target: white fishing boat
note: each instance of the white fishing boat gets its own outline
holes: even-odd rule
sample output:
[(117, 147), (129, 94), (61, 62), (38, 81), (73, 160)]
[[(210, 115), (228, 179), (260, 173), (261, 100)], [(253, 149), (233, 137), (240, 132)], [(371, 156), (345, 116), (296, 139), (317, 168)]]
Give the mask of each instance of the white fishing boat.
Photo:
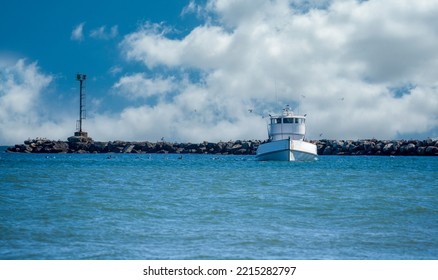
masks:
[(281, 116), (274, 116), (270, 115), (270, 121), (268, 125), (268, 134), (269, 138), (267, 142), (260, 145), (257, 150), (256, 159), (265, 161), (269, 160), (282, 161), (313, 161), (317, 159), (317, 148), (315, 144), (304, 141), (305, 135), (305, 125), (306, 115), (295, 115), (287, 105)]

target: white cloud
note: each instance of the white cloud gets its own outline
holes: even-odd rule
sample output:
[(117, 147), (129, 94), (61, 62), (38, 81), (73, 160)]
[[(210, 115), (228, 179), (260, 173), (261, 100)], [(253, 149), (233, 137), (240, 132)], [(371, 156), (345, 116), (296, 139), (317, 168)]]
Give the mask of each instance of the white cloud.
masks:
[[(438, 44), (438, 1), (385, 0), (363, 1), (348, 0), (330, 1), (309, 1), (287, 0), (267, 1), (231, 0), (209, 0), (204, 6), (191, 1), (183, 13), (186, 17), (191, 13), (204, 14), (205, 23), (194, 28), (188, 35), (181, 37), (172, 28), (160, 23), (149, 23), (124, 37), (119, 47), (128, 63), (142, 64), (145, 72), (126, 73), (114, 84), (112, 90), (118, 92), (117, 98), (126, 97), (126, 107), (119, 112), (93, 112), (92, 117), (86, 120), (85, 128), (95, 140), (159, 140), (200, 142), (236, 139), (266, 139), (266, 120), (260, 116), (280, 111), (288, 103), (298, 112), (308, 116), (308, 138), (317, 139), (322, 132), (322, 138), (345, 139), (372, 138), (389, 139), (404, 135), (424, 135), (435, 137), (438, 130), (438, 52), (435, 48)], [(41, 136), (56, 138), (66, 138), (71, 135), (75, 117), (61, 115), (56, 122), (41, 118), (39, 99), (53, 78), (40, 72), (36, 63), (30, 64), (20, 61), (14, 65), (1, 66), (0, 101), (1, 143), (20, 142), (28, 137)], [(100, 27), (95, 34), (117, 34)], [(83, 34), (83, 23), (77, 27), (77, 34)], [(109, 72), (122, 73), (118, 65)]]
[(199, 8), (199, 7), (195, 2), (194, 0), (191, 0), (187, 6), (182, 10), (181, 15), (187, 15), (185, 14), (195, 13)]
[(135, 99), (140, 97), (145, 98), (149, 97), (154, 96), (164, 95), (174, 90), (175, 86), (173, 76), (165, 79), (158, 77), (152, 79), (148, 78), (143, 74), (138, 73), (130, 76), (125, 76), (120, 79), (113, 87), (114, 89), (118, 90), (127, 97)]
[[(93, 29), (89, 32), (89, 36), (94, 39), (107, 40), (112, 39), (118, 36), (119, 32), (118, 29), (118, 25), (115, 25), (108, 29), (105, 25), (104, 25), (97, 28)], [(85, 22), (81, 22), (83, 23), (78, 24), (73, 30), (71, 34), (71, 40), (78, 41), (83, 41), (85, 37), (84, 34), (84, 30)]]
[[(165, 67), (181, 73), (197, 72), (200, 78), (192, 81), (191, 88), (195, 90), (189, 92), (186, 80), (181, 79), (181, 89), (171, 101), (161, 101), (154, 109), (171, 104), (180, 110), (181, 116), (191, 117), (188, 103), (197, 104), (206, 109), (197, 112), (204, 115), (192, 123), (191, 131), (197, 131), (206, 138), (218, 138), (212, 131), (219, 130), (224, 137), (236, 139), (238, 135), (234, 128), (241, 132), (255, 118), (247, 113), (248, 107), (259, 113), (271, 112), (285, 104), (299, 105), (298, 112), (308, 114), (308, 130), (310, 138), (318, 138), (320, 133), (329, 138), (347, 139), (366, 138), (393, 138), (400, 134), (423, 133), (438, 128), (438, 101), (436, 77), (438, 73), (438, 33), (438, 22), (433, 15), (438, 12), (438, 4), (430, 1), (333, 1), (320, 4), (308, 2), (304, 5), (297, 1), (246, 1), (210, 0), (205, 7), (216, 20), (197, 27), (184, 38), (176, 39), (148, 25), (126, 36), (120, 47), (129, 60), (139, 61), (149, 68)], [(396, 97), (391, 90), (406, 84), (417, 85), (409, 94)], [(264, 138), (264, 127), (260, 127), (238, 137), (250, 138)], [(191, 1), (185, 12), (195, 11), (196, 5)], [(145, 81), (138, 81), (139, 86)]]
[(133, 33), (126, 36), (121, 44), (122, 49), (128, 59), (142, 61), (147, 67), (152, 68), (162, 65), (173, 67), (193, 67), (205, 70), (218, 67), (222, 63), (221, 59), (228, 54), (230, 39), (230, 35), (219, 27), (209, 26), (201, 26), (197, 27), (187, 36), (182, 40), (171, 40), (165, 36), (172, 31), (165, 26), (156, 24), (152, 25), (148, 23), (140, 28), (138, 32)]
[(120, 66), (116, 65), (114, 66), (113, 66), (107, 71), (113, 76), (114, 76), (122, 72), (123, 70), (124, 69)]
[(82, 22), (74, 28), (71, 34), (71, 40), (80, 41), (82, 41), (84, 39), (83, 30), (85, 23), (86, 22)]
[(112, 26), (108, 31), (106, 27), (107, 26), (101, 26), (98, 28), (94, 29), (90, 31), (90, 37), (94, 38), (95, 39), (99, 39), (106, 40), (115, 38), (118, 34), (118, 26), (116, 25), (114, 26)]
[(44, 98), (43, 93), (53, 80), (52, 76), (41, 73), (39, 68), (36, 63), (27, 64), (25, 60), (21, 59), (13, 63), (9, 61), (0, 61), (0, 143), (6, 144), (19, 143), (28, 138), (43, 137), (51, 137), (54, 139), (58, 139), (66, 133), (65, 119), (61, 115), (56, 121), (44, 119), (46, 107), (40, 100)]

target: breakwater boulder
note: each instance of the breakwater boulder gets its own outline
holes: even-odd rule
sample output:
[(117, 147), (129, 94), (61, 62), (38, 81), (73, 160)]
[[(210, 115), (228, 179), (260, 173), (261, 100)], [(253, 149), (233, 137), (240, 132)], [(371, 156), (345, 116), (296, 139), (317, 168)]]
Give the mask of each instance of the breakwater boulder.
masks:
[[(255, 155), (258, 147), (264, 141), (256, 140), (241, 140), (222, 142), (183, 143), (161, 142), (138, 142), (116, 141), (102, 142), (90, 140), (84, 141), (57, 141), (42, 139), (27, 140), (22, 144), (18, 144), (14, 146), (8, 147), (7, 152), (32, 153), (139, 153), (163, 153), (192, 154), (211, 154), (234, 155)], [(309, 141), (317, 145), (318, 155), (376, 155), (389, 156), (393, 155), (414, 156), (438, 156), (438, 141), (430, 139), (422, 140), (385, 140), (368, 139), (364, 140), (321, 140)]]
[(367, 139), (365, 140), (326, 140), (310, 141), (317, 145), (318, 153), (320, 155), (385, 155), (428, 156), (438, 156), (438, 140), (427, 139), (425, 140), (385, 140)]
[(212, 154), (235, 155), (255, 155), (257, 148), (261, 142), (257, 140), (242, 140), (214, 143), (210, 142), (194, 143), (149, 142), (136, 142), (116, 141), (102, 142), (90, 140), (88, 141), (56, 141), (44, 139), (25, 140), (23, 144), (18, 144), (14, 146), (8, 147), (7, 152), (32, 153), (139, 153), (171, 153), (186, 154), (190, 153), (195, 154)]

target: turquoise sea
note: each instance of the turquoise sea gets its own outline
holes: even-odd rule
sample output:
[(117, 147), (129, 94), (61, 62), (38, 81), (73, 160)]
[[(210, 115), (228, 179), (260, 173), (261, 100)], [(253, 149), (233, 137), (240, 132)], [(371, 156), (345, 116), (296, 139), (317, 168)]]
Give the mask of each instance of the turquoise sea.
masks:
[(189, 155), (140, 154), (18, 154), (0, 153), (0, 259), (311, 259), (438, 259), (438, 157), (322, 156), (315, 162), (304, 163), (255, 161), (253, 156)]

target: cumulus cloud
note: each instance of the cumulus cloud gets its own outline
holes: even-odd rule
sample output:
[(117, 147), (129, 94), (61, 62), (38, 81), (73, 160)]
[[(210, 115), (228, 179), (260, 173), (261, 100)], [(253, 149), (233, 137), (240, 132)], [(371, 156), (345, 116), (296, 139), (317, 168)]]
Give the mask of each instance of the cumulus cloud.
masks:
[(82, 41), (84, 38), (83, 30), (85, 23), (86, 22), (82, 22), (74, 28), (71, 34), (71, 40), (80, 41)]
[(145, 98), (153, 96), (161, 95), (165, 95), (165, 94), (175, 90), (176, 85), (175, 85), (172, 77), (164, 78), (156, 77), (152, 79), (148, 78), (143, 74), (137, 72), (137, 74), (122, 77), (113, 87), (113, 88), (118, 90), (127, 97), (135, 99), (140, 97)]
[[(192, 139), (195, 131), (204, 137), (218, 139), (212, 131), (221, 131), (221, 136), (232, 138), (265, 138), (262, 118), (255, 118), (255, 113), (261, 115), (281, 109), (281, 105), (292, 104), (297, 112), (307, 113), (309, 138), (323, 137), (352, 139), (363, 138), (393, 138), (402, 135), (436, 131), (438, 126), (437, 64), (438, 22), (433, 15), (438, 12), (438, 4), (431, 1), (332, 1), (318, 2), (308, 1), (302, 6), (300, 1), (246, 1), (209, 0), (203, 8), (215, 19), (195, 28), (184, 38), (173, 38), (170, 33), (162, 32), (149, 24), (126, 36), (121, 44), (121, 49), (128, 60), (142, 62), (150, 71), (163, 66), (177, 73), (197, 72), (188, 85), (185, 79), (173, 80), (173, 84), (182, 83), (172, 100), (163, 100), (152, 109), (170, 106), (189, 120), (194, 110), (203, 117), (194, 118), (190, 125), (191, 135), (184, 134), (184, 126), (179, 127), (180, 135)], [(393, 94), (407, 85), (416, 85), (408, 93), (397, 96)], [(144, 79), (131, 80), (130, 87), (146, 87)], [(195, 11), (199, 7), (191, 1), (185, 12)], [(254, 130), (238, 135), (250, 123), (254, 124)], [(254, 114), (247, 114), (250, 107)], [(187, 106), (191, 103), (197, 106)]]
[(44, 118), (48, 109), (41, 101), (44, 91), (53, 80), (52, 76), (42, 74), (36, 62), (28, 64), (25, 60), (21, 59), (13, 63), (9, 61), (0, 61), (0, 143), (18, 143), (28, 138), (41, 137), (51, 137), (56, 140), (65, 134), (65, 127), (61, 115), (57, 121), (49, 120)]
[[(136, 65), (134, 73), (124, 73), (120, 65), (109, 71), (120, 76), (111, 89), (117, 98), (125, 98), (121, 112), (94, 112), (86, 122), (86, 129), (95, 140), (158, 140), (199, 142), (238, 139), (266, 139), (266, 115), (279, 112), (288, 103), (296, 113), (307, 114), (307, 138), (358, 139), (368, 138), (391, 139), (412, 135), (438, 136), (438, 53), (436, 49), (438, 42), (438, 1), (385, 0), (363, 1), (350, 0), (316, 1), (280, 0), (275, 1), (253, 0), (208, 0), (202, 4), (191, 1), (182, 13), (185, 17), (194, 14), (204, 22), (183, 36), (164, 23), (147, 23), (124, 37), (119, 46), (126, 63)], [(1, 141), (9, 143), (35, 136), (58, 138), (67, 137), (72, 134), (71, 127), (75, 117), (63, 116), (56, 122), (42, 118), (38, 101), (54, 78), (41, 72), (36, 63), (27, 64), (22, 59), (16, 64), (1, 65), (0, 108)], [(100, 26), (94, 33), (97, 39), (119, 33)], [(72, 32), (72, 38), (83, 38), (83, 22)]]

